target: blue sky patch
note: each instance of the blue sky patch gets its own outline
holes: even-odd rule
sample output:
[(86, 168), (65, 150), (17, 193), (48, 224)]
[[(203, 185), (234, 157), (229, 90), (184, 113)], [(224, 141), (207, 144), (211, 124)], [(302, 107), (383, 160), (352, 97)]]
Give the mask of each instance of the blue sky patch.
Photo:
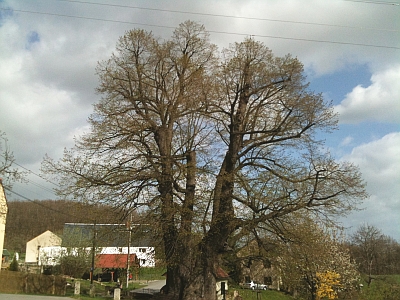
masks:
[(367, 65), (357, 65), (335, 73), (331, 74), (324, 75), (316, 78), (310, 79), (310, 89), (318, 93), (320, 92), (324, 93), (327, 101), (333, 100), (334, 105), (338, 105), (345, 98), (346, 94), (350, 93), (356, 85), (361, 85), (365, 87), (369, 86), (371, 83), (370, 79), (372, 75)]
[(28, 41), (26, 48), (29, 49), (30, 49), (33, 44), (40, 42), (40, 38), (39, 34), (35, 31), (33, 31), (29, 33), (27, 37), (27, 43)]
[[(10, 18), (13, 14), (13, 10), (11, 8), (7, 7), (3, 7), (2, 11), (1, 9), (0, 12), (0, 26), (2, 26), (2, 25), (9, 16)], [(0, 0), (0, 4), (1, 4), (5, 3), (1, 0)]]
[(343, 155), (351, 153), (352, 149), (356, 146), (371, 142), (375, 140), (379, 139), (388, 134), (395, 132), (399, 129), (397, 124), (390, 124), (379, 122), (364, 122), (359, 124), (340, 124), (339, 129), (330, 134), (325, 135), (321, 135), (318, 137), (326, 139), (326, 146), (330, 148), (333, 152), (331, 153), (334, 157), (338, 159)]

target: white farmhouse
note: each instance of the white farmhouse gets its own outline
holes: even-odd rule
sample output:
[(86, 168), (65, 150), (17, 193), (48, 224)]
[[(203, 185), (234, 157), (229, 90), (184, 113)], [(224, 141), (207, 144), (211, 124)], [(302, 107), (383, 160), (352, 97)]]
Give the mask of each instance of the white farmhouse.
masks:
[[(46, 231), (28, 242), (26, 248), (26, 263), (32, 267), (34, 265), (43, 267), (59, 265), (61, 256), (71, 255), (75, 255), (82, 250), (87, 251), (87, 255), (91, 255), (93, 245), (96, 245), (96, 257), (103, 255), (115, 255), (128, 257), (134, 255), (137, 264), (141, 267), (155, 267), (155, 247), (150, 245), (151, 241), (144, 229), (138, 234), (133, 234), (127, 229), (124, 224), (95, 224), (73, 223), (65, 223), (62, 239), (50, 231)], [(130, 246), (128, 249), (128, 242)]]
[(43, 233), (27, 242), (26, 247), (26, 255), (25, 262), (28, 264), (32, 264), (41, 265), (40, 256), (41, 248), (54, 247), (61, 247), (62, 239), (51, 231), (48, 230)]
[[(142, 267), (155, 267), (155, 248), (150, 237), (148, 225), (131, 225), (131, 230), (127, 229), (126, 224), (95, 224), (73, 223), (65, 223), (64, 227), (63, 240), (62, 246), (71, 248), (76, 247), (91, 247), (95, 242), (97, 253), (100, 254), (135, 254), (139, 264)], [(128, 243), (130, 247), (128, 249)]]

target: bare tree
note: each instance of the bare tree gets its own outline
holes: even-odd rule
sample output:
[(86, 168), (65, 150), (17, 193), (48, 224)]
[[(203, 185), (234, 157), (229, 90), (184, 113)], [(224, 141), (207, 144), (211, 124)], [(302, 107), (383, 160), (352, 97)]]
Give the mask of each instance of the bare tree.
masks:
[(380, 254), (381, 247), (380, 247), (383, 236), (382, 232), (374, 226), (366, 224), (359, 226), (356, 232), (352, 235), (351, 240), (353, 245), (357, 246), (357, 251), (353, 251), (353, 254), (360, 265), (361, 272), (366, 273), (368, 277), (367, 282), (369, 286), (374, 278), (373, 275), (378, 275), (376, 274), (378, 267), (378, 258)]
[(396, 240), (391, 237), (386, 235), (382, 235), (379, 242), (378, 247), (378, 252), (379, 254), (377, 258), (377, 274), (382, 275), (389, 275), (399, 274), (400, 270), (400, 244)]
[(247, 232), (267, 231), (281, 234), (293, 211), (308, 211), (327, 218), (348, 212), (365, 196), (364, 186), (357, 168), (347, 163), (336, 163), (328, 154), (317, 151), (323, 143), (315, 139), (317, 131), (334, 129), (337, 121), (332, 108), (321, 96), (310, 91), (304, 77), (302, 64), (292, 56), (277, 57), (262, 43), (249, 39), (236, 43), (219, 54), (201, 25), (188, 21), (178, 26), (170, 40), (162, 41), (142, 30), (130, 30), (118, 41), (116, 53), (107, 61), (100, 63), (97, 70), (100, 80), (98, 91), (104, 97), (95, 106), (95, 113), (90, 117), (91, 132), (79, 139), (74, 149), (65, 152), (63, 159), (56, 161), (46, 157), (43, 166), (44, 171), (60, 176), (60, 194), (87, 201), (104, 201), (132, 210), (140, 207), (160, 229), (167, 266), (167, 292), (176, 299), (215, 299), (216, 272), (220, 265), (220, 257), (235, 235), (242, 236)]
[(16, 168), (13, 168), (13, 164), (15, 160), (13, 153), (10, 149), (8, 145), (8, 140), (4, 132), (0, 131), (0, 178), (3, 179), (3, 185), (7, 188), (11, 188), (12, 183), (16, 181), (22, 181), (25, 173), (21, 171)]

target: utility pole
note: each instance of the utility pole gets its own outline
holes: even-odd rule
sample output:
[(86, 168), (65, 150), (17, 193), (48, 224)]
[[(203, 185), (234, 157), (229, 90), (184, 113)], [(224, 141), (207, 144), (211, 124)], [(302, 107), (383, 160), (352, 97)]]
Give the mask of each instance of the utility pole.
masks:
[(132, 218), (132, 214), (130, 215), (130, 219), (127, 223), (128, 233), (128, 242), (127, 259), (127, 264), (126, 281), (126, 287), (128, 290), (129, 284), (129, 280), (130, 258), (130, 254), (131, 236), (132, 230), (131, 226)]
[(96, 234), (97, 236), (96, 229), (96, 220), (95, 218), (93, 225), (93, 232), (92, 247), (91, 260), (90, 279), (90, 296), (93, 297), (94, 297), (95, 291), (95, 287), (93, 283), (94, 271), (95, 263), (94, 265), (95, 259), (96, 241)]
[(93, 226), (93, 234), (92, 245), (91, 262), (90, 279), (90, 283), (92, 287), (93, 284), (94, 271), (95, 263), (95, 259), (96, 241), (96, 221), (95, 219)]

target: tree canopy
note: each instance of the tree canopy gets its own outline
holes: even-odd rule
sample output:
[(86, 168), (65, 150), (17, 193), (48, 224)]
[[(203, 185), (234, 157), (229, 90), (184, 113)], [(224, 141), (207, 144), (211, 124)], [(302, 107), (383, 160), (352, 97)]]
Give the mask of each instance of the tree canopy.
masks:
[(97, 92), (103, 97), (94, 105), (94, 112), (89, 119), (92, 130), (77, 140), (74, 148), (65, 152), (61, 160), (55, 161), (48, 157), (44, 160), (43, 171), (58, 176), (60, 185), (59, 195), (96, 202), (105, 202), (130, 210), (140, 209), (160, 229), (167, 266), (167, 291), (177, 299), (213, 299), (215, 295), (215, 281), (220, 257), (227, 245), (234, 247), (245, 234), (256, 236), (263, 230), (283, 237), (286, 225), (292, 221), (291, 214), (304, 211), (328, 219), (350, 211), (366, 195), (360, 173), (356, 167), (346, 162), (337, 162), (327, 153), (322, 152), (323, 141), (318, 139), (318, 132), (335, 130), (337, 119), (330, 103), (325, 101), (321, 95), (310, 90), (300, 61), (290, 55), (276, 57), (263, 43), (247, 38), (220, 51), (210, 41), (205, 27), (189, 20), (178, 26), (169, 40), (162, 40), (141, 29), (131, 30), (119, 39), (115, 52), (109, 59), (98, 64), (97, 71), (100, 83)]
[(283, 285), (287, 285), (287, 289), (295, 291), (306, 298), (313, 299), (337, 299), (339, 290), (342, 297), (349, 296), (357, 289), (360, 279), (360, 275), (357, 269), (357, 265), (351, 258), (349, 247), (345, 244), (341, 233), (335, 228), (325, 228), (304, 216), (300, 218), (296, 225), (289, 229), (288, 236), (290, 240), (280, 245), (278, 254), (282, 275)]

